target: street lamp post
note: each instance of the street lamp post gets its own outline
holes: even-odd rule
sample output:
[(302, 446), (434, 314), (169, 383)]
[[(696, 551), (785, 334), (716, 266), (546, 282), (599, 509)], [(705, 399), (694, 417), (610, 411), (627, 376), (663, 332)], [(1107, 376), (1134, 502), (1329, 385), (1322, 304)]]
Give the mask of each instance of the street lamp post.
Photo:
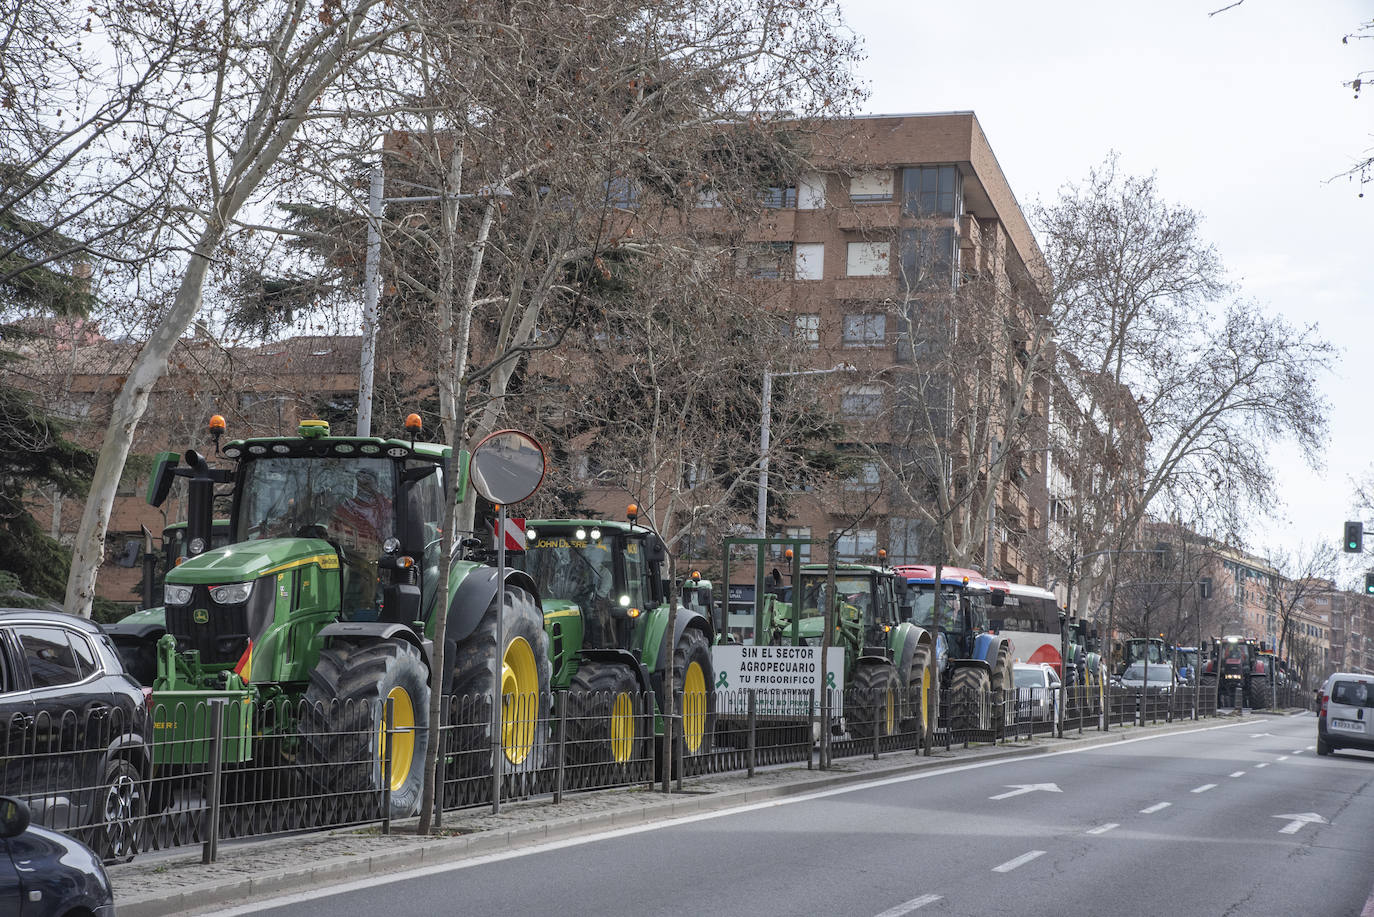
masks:
[(832, 374), (836, 372), (852, 372), (856, 368), (848, 364), (840, 364), (831, 368), (822, 369), (774, 372), (765, 368), (762, 383), (762, 400), (760, 442), (760, 461), (756, 515), (756, 535), (761, 538), (767, 537), (766, 533), (771, 414), (772, 384), (774, 378)]
[(501, 185), (481, 187), (476, 193), (438, 194), (384, 198), (384, 176), (382, 166), (378, 163), (369, 169), (369, 193), (368, 224), (365, 260), (363, 329), (361, 345), (356, 435), (361, 437), (370, 436), (375, 367), (376, 341), (380, 318), (379, 311), (380, 228), (384, 203), (413, 203), (513, 197), (511, 190)]

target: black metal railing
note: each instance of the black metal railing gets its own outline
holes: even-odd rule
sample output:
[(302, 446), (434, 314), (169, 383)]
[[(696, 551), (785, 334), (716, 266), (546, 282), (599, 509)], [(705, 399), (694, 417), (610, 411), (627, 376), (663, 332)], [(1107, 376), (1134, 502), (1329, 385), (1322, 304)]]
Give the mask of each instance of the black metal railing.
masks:
[[(1086, 684), (1014, 690), (995, 698), (986, 687), (966, 684), (925, 692), (871, 680), (863, 686), (827, 693), (745, 689), (687, 698), (669, 725), (651, 693), (578, 693), (503, 698), (501, 721), (494, 725), (490, 697), (445, 697), (436, 731), (427, 728), (429, 714), (389, 699), (319, 704), (278, 700), (156, 704), (146, 723), (118, 710), (49, 712), (10, 718), (0, 742), (0, 792), (28, 800), (36, 822), (79, 836), (108, 860), (125, 859), (141, 851), (201, 844), (206, 862), (214, 860), (218, 841), (373, 823), (388, 831), (392, 820), (418, 812), (425, 752), (432, 733), (439, 742), (436, 813), (526, 798), (636, 785), (801, 762), (826, 768), (833, 759), (1014, 741), (1217, 715), (1214, 683), (1143, 695), (1113, 685)], [(1284, 684), (1277, 688), (1279, 707), (1312, 707), (1312, 695)], [(664, 754), (664, 726), (672, 725), (672, 755)]]

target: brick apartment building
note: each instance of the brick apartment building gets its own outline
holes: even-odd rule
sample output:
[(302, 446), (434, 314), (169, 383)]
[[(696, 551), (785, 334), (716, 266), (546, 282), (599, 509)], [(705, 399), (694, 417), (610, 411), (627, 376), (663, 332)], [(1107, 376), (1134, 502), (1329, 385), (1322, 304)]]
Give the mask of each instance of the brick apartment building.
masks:
[[(884, 469), (902, 465), (903, 376), (919, 368), (920, 350), (905, 332), (911, 312), (974, 281), (996, 291), (1001, 318), (1028, 329), (1044, 306), (1030, 276), (1040, 269), (1044, 258), (973, 112), (862, 117), (828, 123), (809, 158), (814, 170), (801, 173), (793, 183), (767, 189), (765, 213), (748, 230), (738, 266), (745, 277), (772, 287), (766, 300), (788, 317), (805, 355), (800, 366), (779, 367), (784, 373), (851, 365), (857, 371), (829, 376), (825, 382), (850, 441), (833, 444), (838, 449), (875, 445), (889, 461), (862, 457), (854, 475), (828, 489), (790, 495), (794, 518), (772, 522), (770, 533), (824, 541), (829, 533), (844, 531), (837, 544), (841, 560), (874, 561), (882, 548), (894, 563), (930, 562), (939, 547), (932, 526), (898, 496)], [(1044, 582), (1047, 502), (1044, 449), (1024, 451), (1004, 467), (985, 541), (964, 562), (1011, 581)], [(587, 503), (608, 513), (619, 513), (626, 495), (588, 480)], [(1027, 400), (1026, 409), (1043, 425), (1048, 409), (1047, 387), (1039, 386)], [(717, 556), (708, 538), (691, 560), (708, 563)], [(820, 544), (804, 559), (824, 560)]]

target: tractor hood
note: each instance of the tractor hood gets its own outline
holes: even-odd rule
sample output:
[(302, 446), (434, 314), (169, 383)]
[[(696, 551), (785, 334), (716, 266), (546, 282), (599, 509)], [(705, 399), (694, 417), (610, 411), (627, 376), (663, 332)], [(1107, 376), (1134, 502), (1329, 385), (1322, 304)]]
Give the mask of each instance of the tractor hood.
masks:
[(565, 599), (545, 598), (542, 602), (543, 617), (546, 622), (559, 619), (582, 616), (581, 610), (577, 603)]
[(275, 538), (231, 544), (188, 559), (167, 574), (166, 582), (170, 584), (209, 585), (250, 581), (262, 576), (309, 564), (316, 564), (322, 569), (339, 569), (339, 559), (335, 549), (326, 540), (314, 538)]

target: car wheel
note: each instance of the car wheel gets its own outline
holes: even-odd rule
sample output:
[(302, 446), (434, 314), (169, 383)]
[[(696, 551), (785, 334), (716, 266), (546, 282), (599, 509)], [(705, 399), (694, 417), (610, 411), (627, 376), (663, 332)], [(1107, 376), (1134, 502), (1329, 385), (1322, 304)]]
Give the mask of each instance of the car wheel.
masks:
[(1318, 737), (1316, 745), (1316, 751), (1317, 755), (1322, 756), (1330, 755), (1333, 749), (1330, 743), (1324, 738)]
[(129, 762), (123, 759), (113, 759), (107, 762), (104, 783), (96, 799), (89, 844), (106, 863), (128, 862), (137, 853), (147, 802), (143, 784), (138, 770)]

